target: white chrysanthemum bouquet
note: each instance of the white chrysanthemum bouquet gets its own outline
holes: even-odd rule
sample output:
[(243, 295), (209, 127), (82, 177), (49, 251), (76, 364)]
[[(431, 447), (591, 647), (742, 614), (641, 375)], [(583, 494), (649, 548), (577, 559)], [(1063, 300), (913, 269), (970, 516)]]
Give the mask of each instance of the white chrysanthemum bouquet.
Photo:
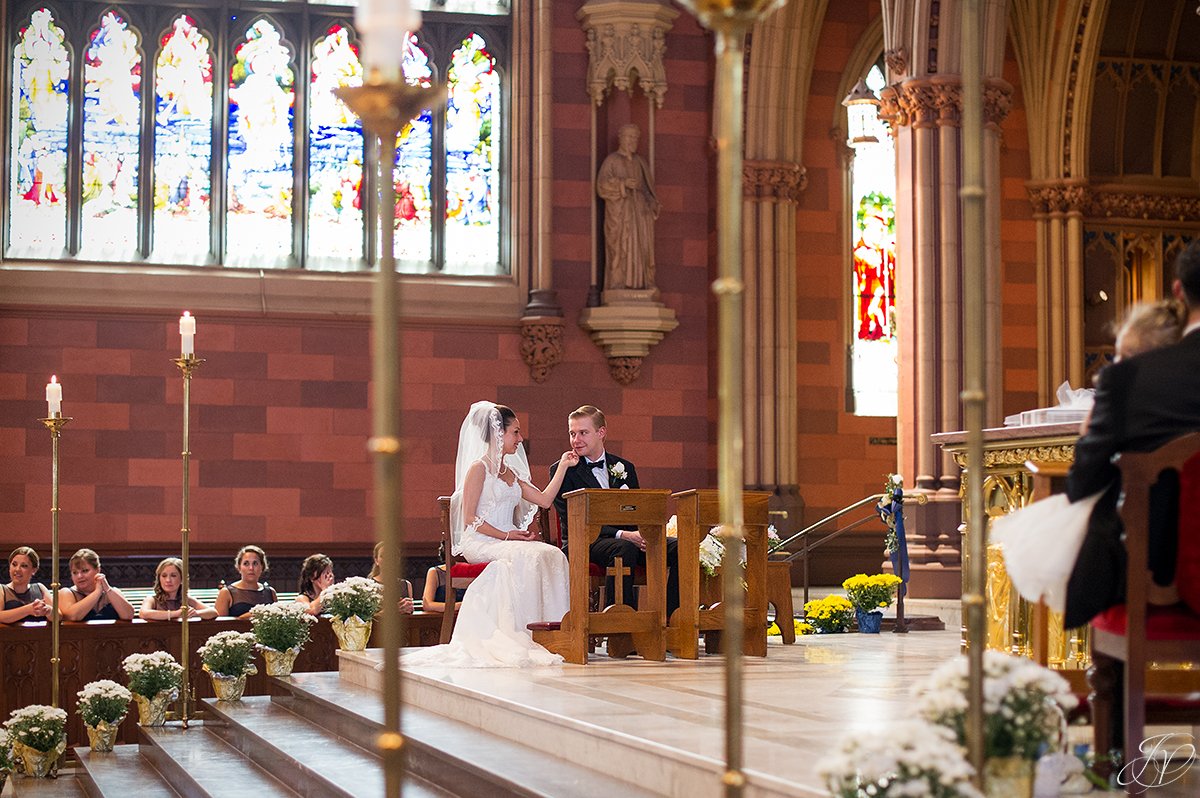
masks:
[(77, 711), (86, 725), (97, 728), (102, 722), (111, 725), (119, 724), (126, 715), (132, 696), (131, 692), (123, 686), (110, 680), (100, 680), (87, 684), (78, 694)]
[(873, 727), (848, 734), (828, 757), (818, 763), (818, 774), (834, 798), (983, 798), (971, 782), (974, 773), (949, 730), (920, 721), (904, 721), (889, 726), (884, 733)]
[(9, 720), (4, 723), (11, 743), (24, 745), (31, 749), (41, 752), (49, 752), (65, 742), (65, 723), (68, 715), (65, 710), (43, 705), (31, 705), (11, 711)]
[(131, 654), (124, 659), (122, 666), (129, 678), (129, 688), (132, 693), (151, 699), (163, 691), (173, 692), (174, 696), (171, 700), (177, 699), (183, 673), (182, 666), (166, 651), (158, 651), (150, 654)]
[(209, 673), (230, 678), (236, 678), (252, 670), (256, 639), (253, 634), (233, 631), (222, 631), (210, 637), (197, 651), (205, 668)]
[(370, 621), (379, 611), (382, 604), (383, 586), (371, 579), (355, 576), (335, 584), (326, 589), (323, 594), (324, 608), (329, 614), (343, 621), (356, 616), (363, 621)]
[(250, 611), (250, 616), (254, 638), (260, 646), (280, 652), (300, 648), (309, 640), (311, 628), (318, 620), (297, 602), (285, 602), (253, 606)]

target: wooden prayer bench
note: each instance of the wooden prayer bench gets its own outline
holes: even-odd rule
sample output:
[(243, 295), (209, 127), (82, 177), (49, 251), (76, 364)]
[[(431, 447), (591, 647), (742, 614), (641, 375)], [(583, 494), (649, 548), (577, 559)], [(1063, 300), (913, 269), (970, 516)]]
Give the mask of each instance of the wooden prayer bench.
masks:
[[(698, 659), (698, 635), (704, 634), (706, 654), (720, 650), (725, 623), (723, 602), (701, 607), (699, 545), (711, 528), (720, 524), (719, 493), (713, 489), (682, 491), (673, 495), (676, 500), (680, 604), (670, 618), (666, 632), (667, 650), (684, 659)], [(746, 551), (744, 625), (743, 653), (750, 656), (767, 656), (767, 537), (769, 492), (746, 491), (742, 494)]]
[[(568, 613), (558, 622), (549, 621), (529, 625), (534, 641), (574, 664), (588, 664), (589, 636), (607, 636), (610, 656), (628, 654), (635, 650), (646, 660), (665, 661), (666, 553), (665, 523), (669, 490), (622, 490), (580, 489), (567, 494), (569, 545), (568, 549), (570, 602)], [(646, 584), (636, 609), (622, 603), (612, 605), (601, 611), (592, 611), (590, 604), (590, 548), (604, 525), (637, 527), (646, 544)]]

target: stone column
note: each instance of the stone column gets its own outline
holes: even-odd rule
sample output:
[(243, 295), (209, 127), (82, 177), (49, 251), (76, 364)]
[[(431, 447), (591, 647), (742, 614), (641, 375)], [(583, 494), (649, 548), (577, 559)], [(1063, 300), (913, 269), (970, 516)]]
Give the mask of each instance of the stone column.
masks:
[(1061, 180), (1042, 183), (1031, 183), (1028, 188), (1037, 230), (1039, 399), (1041, 407), (1053, 404), (1056, 386), (1067, 379), (1073, 387), (1084, 387), (1083, 306), (1083, 255), (1082, 250), (1084, 205), (1087, 199), (1087, 191), (1082, 181)]

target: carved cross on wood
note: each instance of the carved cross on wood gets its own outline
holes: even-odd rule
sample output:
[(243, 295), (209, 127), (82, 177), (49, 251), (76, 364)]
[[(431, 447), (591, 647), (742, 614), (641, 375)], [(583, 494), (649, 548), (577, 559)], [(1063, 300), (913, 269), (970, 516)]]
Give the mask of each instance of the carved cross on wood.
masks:
[(624, 604), (623, 587), (623, 578), (631, 573), (630, 569), (624, 566), (622, 557), (618, 556), (614, 558), (614, 564), (606, 570), (606, 574), (614, 578), (614, 604)]

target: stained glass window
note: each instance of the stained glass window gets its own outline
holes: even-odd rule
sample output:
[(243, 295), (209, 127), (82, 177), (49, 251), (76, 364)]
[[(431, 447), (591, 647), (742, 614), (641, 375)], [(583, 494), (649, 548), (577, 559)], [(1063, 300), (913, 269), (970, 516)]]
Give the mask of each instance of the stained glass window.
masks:
[(483, 274), (497, 263), (499, 246), (499, 198), (497, 192), (500, 82), (495, 60), (481, 35), (471, 33), (453, 53), (447, 74), (448, 92), (445, 132), (446, 171), (445, 272)]
[(226, 261), (233, 264), (264, 267), (289, 265), (292, 243), (294, 73), (289, 52), (278, 29), (267, 19), (259, 19), (246, 30), (245, 39), (235, 50), (229, 80), (228, 194)]
[(158, 259), (180, 262), (204, 262), (210, 250), (211, 179), (210, 174), (213, 106), (213, 66), (209, 40), (199, 32), (194, 19), (181, 14), (162, 38), (155, 68), (155, 116), (154, 195), (153, 202), (154, 252)]
[[(432, 265), (432, 153), (433, 115), (427, 108), (398, 135), (394, 181), (396, 196), (395, 225), (395, 252), (400, 270), (408, 272), (428, 272)], [(431, 85), (433, 74), (428, 55), (414, 36), (410, 37), (403, 64), (403, 72), (409, 84), (426, 86)]]
[(99, 259), (128, 258), (137, 248), (138, 220), (137, 216), (140, 145), (140, 119), (142, 80), (142, 60), (136, 35), (118, 13), (110, 11), (103, 15), (99, 25), (91, 34), (84, 65), (82, 195), (83, 208), (82, 251), (86, 256)]
[(9, 206), (10, 244), (20, 251), (45, 257), (57, 257), (65, 244), (66, 224), (66, 175), (69, 57), (62, 28), (57, 26), (49, 9), (41, 8), (33, 13), (18, 35), (13, 56), (13, 89), (10, 109), (11, 131)]
[[(895, 237), (895, 161), (894, 144), (886, 126), (876, 115), (869, 122), (864, 140), (855, 141), (851, 185), (853, 219), (852, 288), (853, 323), (851, 350), (851, 381), (856, 415), (895, 416), (897, 412), (898, 353), (895, 325), (896, 242)], [(876, 64), (866, 78), (867, 86), (876, 94), (886, 85), (882, 69)]]

